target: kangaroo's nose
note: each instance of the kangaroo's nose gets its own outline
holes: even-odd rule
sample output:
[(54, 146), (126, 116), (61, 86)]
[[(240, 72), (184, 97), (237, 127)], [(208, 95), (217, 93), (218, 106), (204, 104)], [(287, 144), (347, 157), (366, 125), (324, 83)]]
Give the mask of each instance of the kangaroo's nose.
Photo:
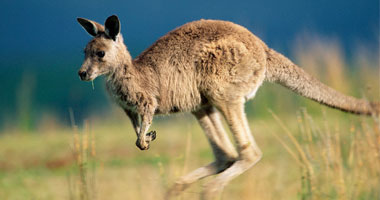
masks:
[(78, 74), (79, 75), (81, 80), (85, 80), (86, 76), (87, 76), (87, 72), (85, 71), (79, 71)]

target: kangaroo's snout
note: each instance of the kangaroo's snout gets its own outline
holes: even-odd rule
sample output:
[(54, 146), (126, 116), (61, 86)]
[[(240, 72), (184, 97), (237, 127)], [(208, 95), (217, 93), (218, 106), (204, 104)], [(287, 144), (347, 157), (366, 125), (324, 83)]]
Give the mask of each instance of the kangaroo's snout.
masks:
[(82, 81), (86, 80), (87, 76), (87, 72), (85, 71), (79, 70), (78, 73), (79, 76)]

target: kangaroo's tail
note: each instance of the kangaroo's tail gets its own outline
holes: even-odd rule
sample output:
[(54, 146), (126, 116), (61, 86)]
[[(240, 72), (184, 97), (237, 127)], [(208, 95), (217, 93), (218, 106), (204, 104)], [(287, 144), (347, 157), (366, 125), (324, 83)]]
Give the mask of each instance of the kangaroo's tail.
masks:
[(359, 99), (349, 96), (347, 96), (325, 85), (313, 77), (297, 66), (284, 56), (271, 49), (267, 51), (268, 56), (267, 61), (267, 65), (266, 80), (280, 84), (292, 90), (296, 93), (330, 107), (355, 114), (370, 115), (374, 114), (377, 115), (380, 113), (380, 102), (370, 102), (364, 99)]

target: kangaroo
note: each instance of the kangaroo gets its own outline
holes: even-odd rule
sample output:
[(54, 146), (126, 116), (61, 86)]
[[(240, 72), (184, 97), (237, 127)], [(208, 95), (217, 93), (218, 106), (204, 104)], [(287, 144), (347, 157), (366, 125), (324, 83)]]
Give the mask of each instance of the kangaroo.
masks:
[[(184, 190), (191, 184), (205, 177), (218, 174), (215, 178), (206, 184), (201, 195), (202, 199), (211, 199), (216, 197), (231, 180), (244, 172), (257, 163), (262, 158), (262, 153), (252, 136), (244, 110), (244, 104), (255, 96), (256, 92), (264, 81), (272, 82), (280, 84), (303, 96), (333, 108), (356, 114), (367, 115), (378, 115), (380, 111), (380, 104), (344, 95), (325, 85), (307, 73), (281, 54), (270, 48), (266, 44), (244, 27), (227, 21), (211, 20), (201, 20), (188, 23), (173, 30), (160, 38), (151, 46), (133, 60), (125, 45), (120, 30), (120, 22), (117, 16), (113, 15), (106, 19), (104, 26), (96, 22), (82, 18), (77, 19), (80, 24), (93, 38), (87, 45), (85, 49), (85, 59), (78, 73), (82, 81), (90, 81), (101, 75), (106, 76), (106, 87), (109, 94), (125, 112), (131, 121), (137, 136), (136, 146), (143, 151), (149, 149), (150, 142), (156, 138), (156, 131), (149, 131), (154, 114), (170, 114), (180, 112), (191, 112), (199, 122), (211, 146), (215, 157), (215, 161), (203, 167), (197, 169), (178, 179), (167, 194), (167, 198), (175, 196)], [(236, 144), (236, 149), (222, 126), (221, 116), (224, 117), (231, 131)]]

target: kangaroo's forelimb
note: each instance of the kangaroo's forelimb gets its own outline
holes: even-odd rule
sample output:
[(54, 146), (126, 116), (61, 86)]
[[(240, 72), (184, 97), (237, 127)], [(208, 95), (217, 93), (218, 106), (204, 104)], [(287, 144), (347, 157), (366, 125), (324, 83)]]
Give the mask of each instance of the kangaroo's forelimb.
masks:
[(156, 132), (154, 131), (148, 133), (148, 131), (152, 123), (154, 112), (150, 112), (143, 114), (141, 117), (141, 128), (136, 141), (136, 146), (141, 150), (145, 150), (149, 149), (149, 145), (151, 141), (153, 141), (156, 137)]
[(125, 112), (130, 119), (135, 132), (137, 137), (138, 137), (139, 134), (141, 129), (141, 118), (139, 114), (135, 112), (128, 109), (124, 109)]

